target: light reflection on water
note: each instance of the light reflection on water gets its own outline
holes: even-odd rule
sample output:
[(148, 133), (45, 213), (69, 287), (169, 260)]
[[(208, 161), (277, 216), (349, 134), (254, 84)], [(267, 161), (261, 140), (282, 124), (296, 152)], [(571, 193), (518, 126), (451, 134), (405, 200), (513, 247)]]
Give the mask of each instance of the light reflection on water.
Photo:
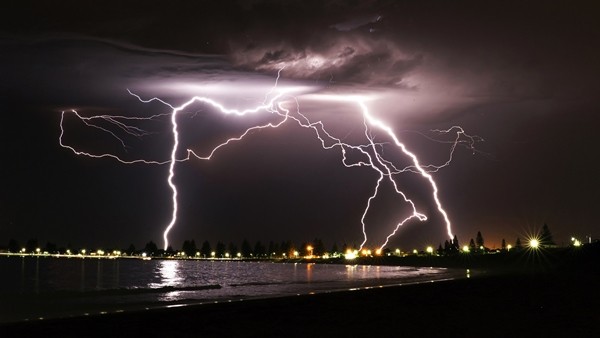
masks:
[[(270, 290), (266, 290), (269, 294), (293, 289), (328, 289), (355, 284), (392, 284), (421, 279), (425, 280), (454, 274), (459, 275), (456, 271), (447, 269), (418, 268), (390, 266), (338, 265), (330, 264), (298, 263), (246, 262), (241, 261), (159, 260), (146, 261), (131, 259), (109, 260), (20, 257), (0, 258), (0, 268), (5, 277), (0, 280), (0, 293), (21, 293), (25, 294), (50, 293), (58, 291), (89, 292), (108, 290), (147, 289), (158, 289), (165, 288), (186, 290), (205, 286), (219, 286), (223, 289), (235, 289), (237, 294), (243, 289), (252, 291), (268, 284)], [(273, 291), (273, 286), (277, 286), (277, 290)]]
[[(183, 278), (180, 274), (179, 265), (179, 261), (175, 260), (163, 260), (158, 262), (156, 269), (160, 279), (160, 283), (149, 283), (151, 288), (176, 287), (182, 282)], [(162, 301), (173, 301), (179, 299), (181, 295), (181, 291), (171, 291), (165, 293), (163, 297), (158, 297)]]
[(160, 278), (160, 283), (151, 283), (150, 286), (153, 287), (157, 287), (176, 286), (181, 282), (183, 278), (179, 274), (179, 261), (175, 260), (163, 260), (158, 262), (156, 269)]
[[(3, 273), (0, 279), (0, 302), (6, 310), (19, 305), (25, 297), (30, 302), (40, 302), (38, 309), (53, 308), (49, 304), (58, 300), (68, 309), (71, 303), (74, 307), (105, 306), (125, 306), (135, 304), (171, 304), (179, 302), (205, 302), (236, 299), (303, 294), (352, 289), (394, 284), (401, 284), (451, 278), (464, 278), (464, 270), (379, 266), (343, 265), (328, 264), (182, 260), (150, 260), (124, 259), (110, 260), (40, 257), (2, 257), (0, 261), (0, 269)], [(0, 322), (5, 321), (2, 316), (8, 314), (15, 315), (0, 308)], [(22, 310), (26, 313), (33, 307), (29, 306)]]

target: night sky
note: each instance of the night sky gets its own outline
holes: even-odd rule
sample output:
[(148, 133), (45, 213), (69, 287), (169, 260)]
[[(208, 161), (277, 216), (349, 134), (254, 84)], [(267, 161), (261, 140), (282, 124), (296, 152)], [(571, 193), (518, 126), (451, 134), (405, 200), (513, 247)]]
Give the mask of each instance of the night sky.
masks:
[[(230, 107), (241, 109), (260, 104), (275, 81), (278, 69), (284, 64), (280, 85), (302, 88), (296, 95), (303, 113), (315, 121), (322, 120), (340, 139), (358, 137), (363, 129), (359, 108), (349, 103), (309, 100), (314, 94), (353, 94), (369, 96), (370, 111), (391, 125), (400, 139), (425, 163), (441, 164), (448, 159), (449, 144), (430, 141), (431, 130), (461, 125), (467, 133), (483, 138), (474, 151), (458, 146), (451, 165), (433, 174), (458, 239), (464, 243), (481, 231), (488, 247), (498, 247), (502, 238), (513, 244), (547, 223), (558, 244), (566, 244), (572, 235), (599, 237), (597, 209), (600, 185), (597, 173), (598, 137), (595, 132), (600, 111), (600, 12), (592, 1), (506, 1), (490, 3), (477, 1), (171, 1), (158, 5), (145, 1), (80, 1), (0, 4), (0, 160), (0, 246), (14, 238), (23, 243), (30, 238), (66, 245), (140, 247), (150, 239), (162, 246), (162, 233), (171, 216), (171, 193), (166, 181), (168, 165), (124, 165), (112, 160), (81, 157), (59, 145), (61, 111), (75, 109), (84, 116), (107, 114), (139, 117), (172, 112), (158, 102), (144, 104), (128, 93), (127, 88), (145, 98), (156, 96), (177, 106), (195, 95), (207, 95)], [(226, 147), (209, 161), (193, 160), (177, 164), (175, 182), (179, 189), (180, 217), (169, 238), (177, 249), (185, 239), (220, 241), (292, 240), (299, 243), (321, 237), (329, 248), (334, 243), (361, 244), (360, 217), (378, 176), (371, 169), (342, 167), (340, 151), (322, 149), (314, 134), (291, 123), (282, 127), (253, 133), (244, 141)], [(168, 160), (172, 143), (169, 116), (137, 124), (151, 135), (126, 138), (126, 149), (115, 139), (67, 114), (65, 118), (65, 142), (83, 151), (115, 153), (126, 159)], [(225, 116), (206, 106), (196, 105), (179, 119), (182, 147), (204, 152), (256, 123), (268, 122), (268, 115)], [(430, 196), (431, 188), (419, 175), (407, 173), (396, 178), (430, 220), (411, 222), (400, 229), (389, 245), (409, 250), (443, 242), (447, 237), (442, 220)], [(384, 187), (368, 217), (369, 245), (376, 246), (392, 228), (406, 205)], [(373, 129), (375, 140), (385, 142), (385, 134)]]

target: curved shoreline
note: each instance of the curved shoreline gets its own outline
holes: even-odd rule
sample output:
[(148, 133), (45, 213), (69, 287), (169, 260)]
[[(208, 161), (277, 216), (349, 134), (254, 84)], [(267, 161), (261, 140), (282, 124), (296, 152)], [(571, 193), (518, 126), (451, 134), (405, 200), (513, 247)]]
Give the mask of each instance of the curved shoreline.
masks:
[(373, 336), (390, 337), (402, 336), (497, 337), (534, 335), (547, 336), (591, 337), (595, 335), (600, 317), (600, 294), (597, 289), (600, 284), (599, 247), (595, 246), (583, 254), (548, 259), (539, 269), (523, 269), (528, 263), (516, 268), (491, 269), (479, 277), (399, 286), (274, 298), (254, 299), (189, 306), (166, 306), (162, 308), (64, 319), (0, 325), (0, 337), (44, 335), (67, 337), (128, 337), (132, 336), (223, 337), (320, 337), (324, 336), (343, 337)]
[(522, 336), (527, 333), (544, 334), (568, 333), (569, 337), (591, 336), (600, 312), (595, 308), (599, 297), (585, 297), (598, 280), (591, 277), (574, 283), (569, 276), (560, 277), (554, 274), (502, 275), (391, 287), (275, 298), (256, 299), (191, 306), (174, 306), (157, 309), (4, 325), (0, 329), (3, 337), (43, 335), (69, 337), (110, 337), (141, 336), (216, 337), (243, 336), (247, 337), (366, 336), (380, 335), (391, 336), (439, 336), (452, 329), (450, 336), (473, 336), (484, 333), (488, 337), (512, 335)]

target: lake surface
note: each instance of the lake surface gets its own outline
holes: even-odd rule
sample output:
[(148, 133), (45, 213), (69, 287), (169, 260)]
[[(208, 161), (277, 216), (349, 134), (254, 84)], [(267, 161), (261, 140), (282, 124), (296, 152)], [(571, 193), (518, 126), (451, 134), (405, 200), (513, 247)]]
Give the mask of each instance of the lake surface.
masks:
[(20, 257), (0, 257), (0, 322), (7, 322), (108, 313), (182, 305), (234, 301), (265, 297), (276, 297), (435, 281), (466, 277), (464, 270), (436, 268), (423, 268), (388, 266), (370, 266), (331, 264), (185, 260), (96, 259), (41, 257), (30, 256)]

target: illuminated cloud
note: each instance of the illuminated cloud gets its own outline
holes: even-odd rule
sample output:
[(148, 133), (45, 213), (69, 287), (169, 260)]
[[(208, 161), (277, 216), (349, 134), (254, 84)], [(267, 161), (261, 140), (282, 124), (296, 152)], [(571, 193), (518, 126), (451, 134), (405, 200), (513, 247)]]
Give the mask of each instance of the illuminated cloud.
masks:
[(384, 40), (374, 40), (358, 36), (354, 37), (341, 37), (321, 46), (307, 46), (301, 49), (290, 45), (284, 42), (273, 46), (248, 46), (231, 54), (235, 66), (255, 71), (272, 73), (285, 66), (286, 76), (299, 79), (312, 80), (317, 80), (324, 83), (347, 85), (359, 85), (363, 87), (376, 86), (386, 86), (414, 90), (418, 88), (415, 84), (406, 83), (405, 76), (418, 69), (424, 62), (423, 55), (403, 52), (400, 48), (390, 41)]

